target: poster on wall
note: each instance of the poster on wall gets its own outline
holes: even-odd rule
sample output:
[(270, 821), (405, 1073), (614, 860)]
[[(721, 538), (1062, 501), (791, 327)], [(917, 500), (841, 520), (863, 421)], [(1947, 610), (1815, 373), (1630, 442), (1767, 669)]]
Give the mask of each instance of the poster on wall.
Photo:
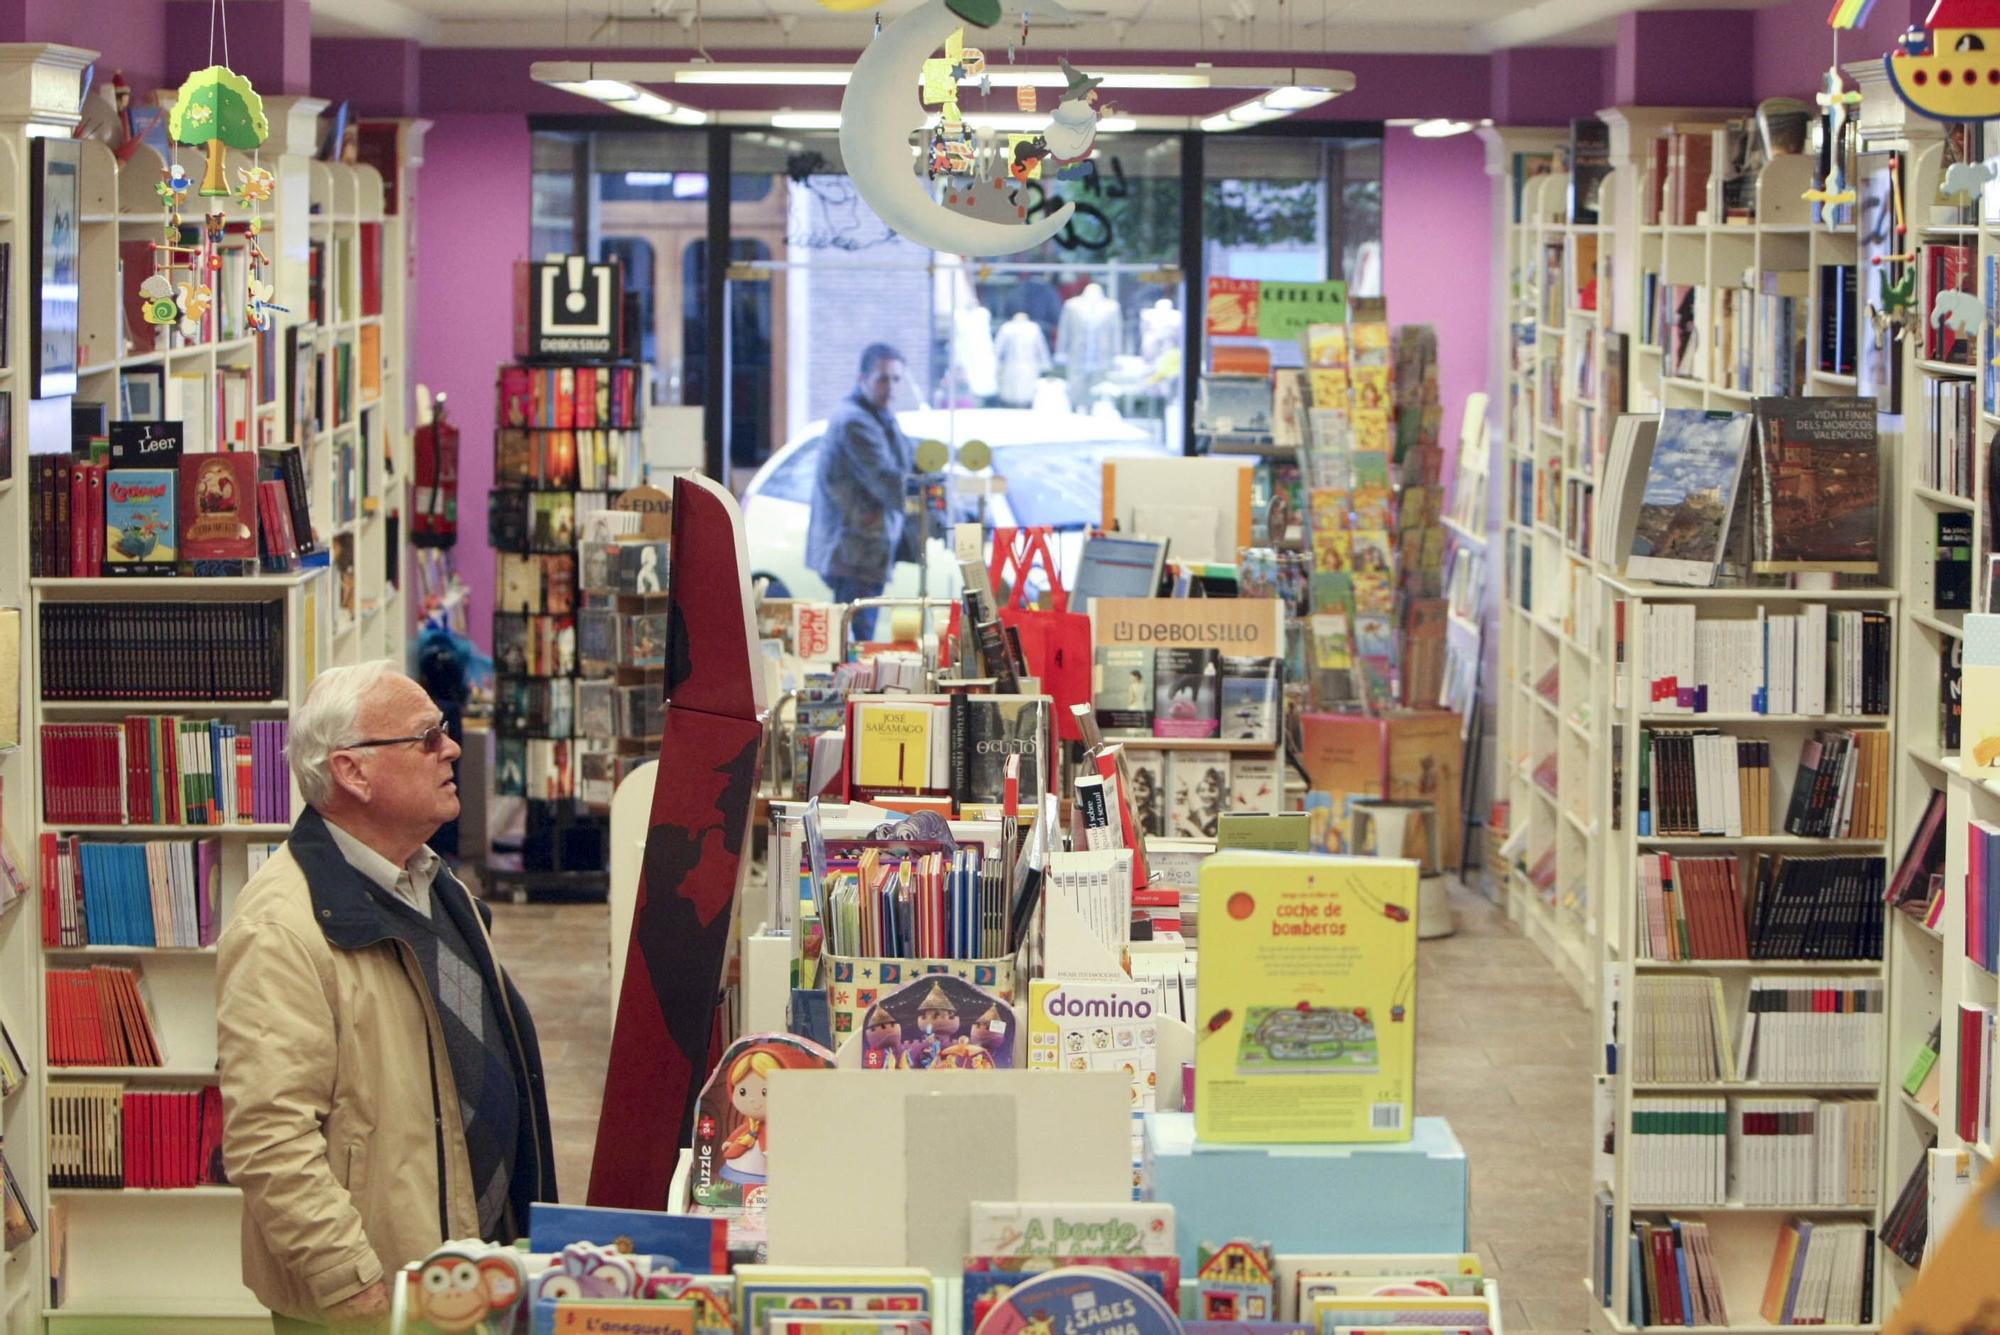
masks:
[(81, 144), (76, 140), (35, 137), (33, 144), (32, 206), (34, 223), (32, 268), (36, 282), (35, 325), (32, 332), (34, 397), (43, 398), (73, 395), (77, 388), (79, 297), (79, 231)]
[(1206, 330), (1210, 336), (1237, 336), (1276, 340), (1297, 339), (1314, 324), (1344, 324), (1348, 319), (1346, 283), (1337, 281), (1304, 283), (1211, 277), (1207, 285)]

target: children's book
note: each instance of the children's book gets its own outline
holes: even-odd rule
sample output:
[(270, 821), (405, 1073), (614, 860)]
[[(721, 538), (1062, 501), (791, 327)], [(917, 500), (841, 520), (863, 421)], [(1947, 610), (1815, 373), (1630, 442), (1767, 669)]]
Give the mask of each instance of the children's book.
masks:
[[(975, 1202), (971, 1203), (968, 1255), (978, 1257), (1045, 1256), (1071, 1258), (1115, 1256), (1176, 1257), (1175, 1209), (1171, 1204), (1151, 1202), (1108, 1203)], [(1158, 999), (1157, 985), (1147, 984), (1155, 1003)], [(1100, 989), (1114, 985), (1089, 985)]]
[[(1132, 1273), (1101, 1266), (1075, 1266), (1051, 1270), (1017, 1283), (969, 1328), (982, 1335), (1035, 1335), (1052, 1330), (1070, 1335), (1181, 1335), (1176, 1311), (1161, 1294), (1161, 1275), (1148, 1271)], [(973, 1305), (973, 1276), (967, 1275), (967, 1306)]]
[(536, 1202), (530, 1205), (529, 1248), (536, 1253), (556, 1253), (573, 1242), (586, 1241), (656, 1258), (655, 1268), (704, 1274), (723, 1274), (729, 1270), (727, 1221), (719, 1217)]
[[(1158, 1067), (1157, 1046), (1163, 1004), (1157, 981), (1137, 980), (1122, 983), (1036, 980), (1030, 984), (1026, 1065), (1031, 1069), (1066, 1071), (1110, 1070), (1124, 1073), (1132, 1082), (1132, 1107), (1135, 1112), (1155, 1111), (1157, 1104)], [(1046, 1250), (1044, 1243), (1069, 1239), (1081, 1242), (1094, 1235), (1083, 1231), (1074, 1214), (1045, 1222), (1038, 1217), (1022, 1224), (1021, 1249), (1031, 1254)], [(1006, 1249), (987, 1251), (975, 1244), (968, 1250), (974, 1254), (1006, 1254)], [(981, 1206), (974, 1205), (973, 1215), (977, 1240)], [(1171, 1207), (1167, 1207), (1168, 1241), (1171, 1245)], [(1091, 1254), (1087, 1251), (1059, 1250), (1057, 1254)], [(1099, 1221), (1099, 1232), (1112, 1226)]]
[(892, 1315), (902, 1318), (929, 1317), (933, 1282), (929, 1271), (911, 1267), (856, 1268), (852, 1267), (794, 1267), (753, 1264), (737, 1266), (739, 1335), (765, 1335), (767, 1319), (775, 1314), (808, 1310), (820, 1315), (829, 1310), (838, 1311), (841, 1317)]
[(1196, 1025), (1196, 1135), (1203, 1140), (1230, 1143), (1324, 1143), (1409, 1140), (1414, 1067), (1417, 863), (1411, 861), (1229, 851), (1208, 858), (1201, 871), (1202, 939), (1197, 972), (1202, 1022)]
[(177, 558), (177, 468), (111, 470), (106, 474), (105, 501), (105, 574), (116, 576), (151, 576), (174, 575)]
[(257, 458), (250, 452), (187, 454), (179, 460), (181, 558), (191, 561), (252, 561), (258, 556), (258, 538), (255, 514)]

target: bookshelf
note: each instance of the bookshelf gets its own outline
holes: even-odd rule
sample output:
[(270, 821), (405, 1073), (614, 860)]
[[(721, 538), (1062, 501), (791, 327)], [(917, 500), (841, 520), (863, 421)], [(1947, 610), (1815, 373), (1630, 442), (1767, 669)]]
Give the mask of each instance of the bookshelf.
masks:
[[(29, 1069), (25, 1085), (0, 1102), (0, 1125), (5, 1155), (42, 1229), (22, 1246), (0, 1255), (0, 1333), (22, 1335), (41, 1332), (48, 1260), (48, 1203), (43, 1195), (45, 1118), (42, 1090), (42, 1007), (37, 904), (32, 894), (0, 915), (0, 1016)], [(0, 244), (7, 247), (12, 271), (25, 275), (30, 249), (28, 127), (64, 133), (75, 120), (82, 72), (92, 54), (66, 46), (0, 45)], [(32, 424), (55, 421), (67, 439), (67, 401), (31, 399), (27, 335), (33, 290), (27, 281), (9, 283), (0, 315), (10, 332), (0, 382), (5, 401), (11, 482), (0, 482), (0, 606), (23, 608), (19, 712), (24, 743), (32, 733), (30, 685), (31, 633), (27, 628), (30, 488), (24, 484)], [(32, 881), (37, 802), (33, 747), (0, 747), (1, 816), (6, 836)]]

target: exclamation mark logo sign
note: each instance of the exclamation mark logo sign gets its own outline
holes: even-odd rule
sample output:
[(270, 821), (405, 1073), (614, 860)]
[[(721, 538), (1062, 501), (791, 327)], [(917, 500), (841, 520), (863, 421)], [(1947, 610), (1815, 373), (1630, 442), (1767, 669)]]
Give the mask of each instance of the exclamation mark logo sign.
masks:
[(565, 306), (572, 315), (581, 315), (588, 304), (588, 296), (585, 290), (586, 257), (579, 255), (566, 256), (566, 261), (569, 292), (565, 299)]

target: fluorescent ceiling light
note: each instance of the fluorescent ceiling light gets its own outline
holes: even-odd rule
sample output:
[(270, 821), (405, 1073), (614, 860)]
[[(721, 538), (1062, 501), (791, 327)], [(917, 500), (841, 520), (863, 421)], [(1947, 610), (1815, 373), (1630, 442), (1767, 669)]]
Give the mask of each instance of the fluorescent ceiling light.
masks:
[(765, 68), (721, 67), (710, 69), (697, 68), (677, 71), (673, 76), (674, 83), (713, 85), (751, 85), (844, 86), (849, 80), (851, 70), (830, 70), (796, 66)]
[(577, 95), (606, 102), (619, 102), (629, 100), (638, 95), (638, 90), (631, 85), (622, 81), (603, 79), (593, 79), (577, 82), (563, 82), (552, 85)]
[(671, 114), (676, 108), (674, 103), (649, 92), (641, 90), (632, 98), (618, 101), (615, 105), (623, 112), (644, 117), (659, 117)]
[(687, 126), (697, 126), (706, 124), (709, 119), (708, 113), (695, 108), (677, 105), (667, 114), (658, 118), (673, 124)]
[[(674, 83), (702, 85), (756, 86), (846, 86), (852, 74), (850, 69), (799, 65), (760, 67), (720, 65), (711, 68), (697, 67), (676, 70), (671, 76)], [(1106, 89), (1204, 89), (1212, 86), (1212, 77), (1205, 72), (1140, 69), (1120, 71), (1114, 69), (1095, 76)], [(1068, 79), (1058, 70), (998, 67), (989, 64), (984, 77), (995, 87), (1066, 88)]]
[(1232, 120), (1227, 115), (1219, 114), (1205, 118), (1199, 122), (1199, 128), (1208, 133), (1219, 133), (1231, 131), (1241, 128), (1240, 123)]
[(1333, 93), (1324, 89), (1291, 86), (1272, 90), (1261, 99), (1264, 105), (1273, 109), (1287, 112), (1309, 108), (1320, 105), (1332, 99)]
[(1242, 124), (1262, 123), (1284, 118), (1287, 112), (1266, 106), (1259, 102), (1252, 101), (1229, 109), (1223, 114), (1227, 119)]
[(1473, 127), (1473, 122), (1438, 118), (1421, 121), (1411, 126), (1411, 133), (1417, 137), (1430, 138), (1438, 138), (1449, 137), (1470, 131)]
[(777, 112), (772, 115), (770, 123), (775, 128), (810, 130), (838, 130), (841, 124), (841, 117), (839, 112)]

